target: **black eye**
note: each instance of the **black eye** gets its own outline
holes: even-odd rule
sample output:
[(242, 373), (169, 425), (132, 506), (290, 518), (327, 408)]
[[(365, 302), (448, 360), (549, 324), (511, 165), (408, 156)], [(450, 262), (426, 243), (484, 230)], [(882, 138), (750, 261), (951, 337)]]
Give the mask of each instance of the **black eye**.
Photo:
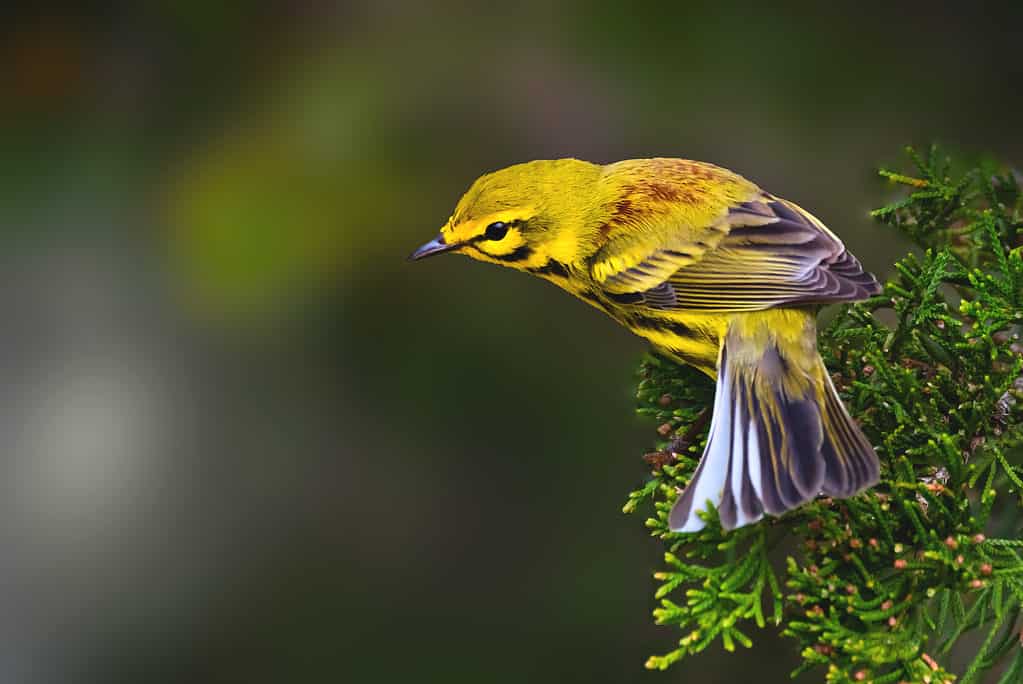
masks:
[(508, 229), (508, 223), (498, 221), (488, 225), (485, 231), (484, 237), (488, 240), (497, 241), (501, 240), (506, 236)]

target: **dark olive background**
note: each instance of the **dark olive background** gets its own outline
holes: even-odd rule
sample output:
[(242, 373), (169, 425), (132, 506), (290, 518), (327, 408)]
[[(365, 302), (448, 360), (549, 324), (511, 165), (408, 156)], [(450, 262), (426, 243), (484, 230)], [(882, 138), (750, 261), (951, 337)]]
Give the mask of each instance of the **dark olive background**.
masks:
[(980, 4), (956, 12), (939, 4), (860, 3), (841, 9), (676, 2), (623, 4), (351, 2), (81, 4), (76, 12), (9, 7), (0, 14), (0, 219), (2, 226), (0, 384), (0, 680), (15, 682), (480, 681), (484, 682), (785, 681), (796, 660), (792, 644), (757, 633), (753, 651), (709, 653), (657, 675), (642, 670), (646, 655), (671, 649), (677, 631), (653, 626), (650, 611), (661, 546), (620, 505), (646, 474), (640, 458), (655, 428), (634, 418), (631, 391), (644, 344), (546, 283), (453, 256), (409, 265), (405, 254), (435, 233), (466, 186), (483, 171), (534, 158), (576, 156), (600, 162), (640, 156), (685, 156), (724, 164), (812, 210), (832, 226), (869, 267), (881, 273), (905, 245), (866, 216), (894, 191), (874, 179), (876, 165), (898, 163), (902, 144), (935, 140), (1020, 162), (1023, 67), (1018, 3)]

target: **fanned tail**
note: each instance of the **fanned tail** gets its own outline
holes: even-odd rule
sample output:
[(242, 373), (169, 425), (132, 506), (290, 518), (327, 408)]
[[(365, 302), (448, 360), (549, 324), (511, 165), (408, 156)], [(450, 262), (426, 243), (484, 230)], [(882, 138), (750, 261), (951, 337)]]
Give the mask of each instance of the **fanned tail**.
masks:
[(760, 520), (764, 514), (781, 515), (823, 494), (845, 499), (878, 482), (879, 461), (868, 440), (846, 411), (815, 348), (816, 329), (810, 312), (791, 310), (743, 314), (732, 323), (720, 353), (715, 400), (707, 445), (692, 479), (670, 512), (669, 522), (672, 531), (693, 532), (705, 527), (697, 512), (706, 510), (708, 501), (717, 507), (723, 528), (731, 530)]

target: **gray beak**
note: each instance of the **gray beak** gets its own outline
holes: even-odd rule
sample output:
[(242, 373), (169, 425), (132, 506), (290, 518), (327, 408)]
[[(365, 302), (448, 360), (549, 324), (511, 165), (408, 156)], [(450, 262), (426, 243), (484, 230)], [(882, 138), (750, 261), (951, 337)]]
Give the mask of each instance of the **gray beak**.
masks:
[(440, 234), (436, 238), (428, 242), (417, 249), (409, 255), (408, 260), (411, 261), (419, 260), (426, 257), (451, 250), (459, 245), (451, 245), (446, 243)]

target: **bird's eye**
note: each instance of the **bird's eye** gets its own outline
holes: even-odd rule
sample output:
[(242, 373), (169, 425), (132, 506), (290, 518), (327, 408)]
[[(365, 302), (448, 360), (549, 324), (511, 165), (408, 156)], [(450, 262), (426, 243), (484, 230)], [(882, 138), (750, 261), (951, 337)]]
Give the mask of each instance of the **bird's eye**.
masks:
[(508, 224), (504, 222), (499, 221), (489, 224), (486, 229), (484, 236), (487, 240), (498, 241), (503, 239), (507, 233), (508, 229)]

